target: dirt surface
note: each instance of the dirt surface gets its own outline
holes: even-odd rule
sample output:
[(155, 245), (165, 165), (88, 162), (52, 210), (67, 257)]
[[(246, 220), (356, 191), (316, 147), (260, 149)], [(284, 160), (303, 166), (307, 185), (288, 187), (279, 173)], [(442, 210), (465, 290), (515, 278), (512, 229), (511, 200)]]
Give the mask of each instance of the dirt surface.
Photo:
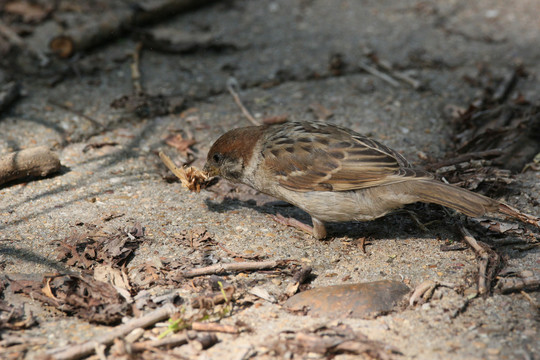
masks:
[[(369, 223), (332, 224), (328, 229), (332, 238), (323, 242), (274, 222), (270, 215), (278, 213), (308, 221), (309, 215), (245, 188), (222, 183), (196, 194), (163, 177), (170, 175), (157, 155), (162, 150), (179, 163), (188, 156), (201, 169), (211, 143), (226, 130), (249, 124), (226, 89), (232, 76), (240, 86), (240, 97), (257, 119), (286, 114), (289, 120), (314, 120), (326, 114), (326, 120), (372, 136), (399, 151), (413, 163), (420, 164), (425, 157), (440, 158), (454, 145), (448, 105), (465, 108), (483, 95), (485, 87), (466, 80), (478, 78), (485, 69), (502, 78), (521, 63), (528, 75), (520, 78), (511, 97), (520, 94), (531, 103), (540, 103), (540, 21), (540, 3), (533, 0), (509, 1), (236, 1), (220, 1), (174, 17), (151, 27), (189, 33), (208, 33), (220, 46), (202, 47), (177, 55), (142, 47), (140, 63), (141, 81), (145, 94), (181, 97), (184, 101), (181, 112), (140, 118), (128, 110), (110, 107), (111, 102), (134, 92), (130, 67), (137, 40), (128, 34), (98, 46), (70, 62), (80, 70), (52, 82), (53, 75), (14, 74), (23, 89), (23, 97), (0, 115), (0, 155), (41, 144), (56, 150), (63, 166), (61, 173), (44, 179), (25, 180), (0, 186), (0, 273), (36, 275), (82, 270), (58, 259), (58, 241), (72, 238), (74, 234), (96, 229), (112, 234), (140, 222), (146, 233), (125, 267), (134, 288), (144, 288), (139, 278), (144, 265), (182, 262), (190, 268), (235, 261), (235, 257), (218, 246), (189, 246), (185, 234), (203, 228), (215, 242), (238, 254), (260, 254), (268, 260), (290, 259), (313, 267), (312, 287), (383, 280), (400, 280), (412, 288), (426, 280), (455, 284), (455, 288), (439, 288), (430, 302), (371, 319), (346, 318), (341, 321), (367, 337), (399, 349), (398, 359), (540, 359), (540, 320), (538, 311), (521, 292), (474, 297), (478, 263), (472, 250), (442, 252), (441, 245), (462, 240), (453, 220), (436, 206), (412, 205), (420, 221), (428, 224), (424, 232), (407, 213), (396, 213)], [(336, 323), (336, 319), (291, 313), (278, 304), (255, 298), (250, 306), (240, 306), (220, 321), (225, 324), (245, 323), (253, 331), (236, 334), (218, 333), (219, 343), (204, 351), (184, 345), (176, 353), (189, 358), (212, 359), (279, 358), (309, 356), (278, 352), (282, 332)], [(109, 329), (66, 314), (19, 294), (11, 294), (3, 299), (32, 308), (40, 324), (25, 330), (3, 332), (5, 336), (31, 338), (37, 342), (15, 354), (33, 358), (52, 348), (85, 341)], [(499, 195), (501, 200), (532, 215), (540, 215), (540, 171), (531, 169), (514, 175), (515, 180)], [(290, 273), (277, 271), (229, 273), (221, 277), (241, 290), (260, 286), (279, 298), (291, 280)], [(540, 274), (539, 246), (519, 247), (509, 245), (496, 247), (507, 268)], [(369, 63), (373, 54), (422, 83), (418, 89), (398, 79), (396, 87), (356, 66), (361, 62)], [(202, 292), (199, 287), (166, 279), (170, 274), (162, 271), (156, 284), (146, 288), (155, 296), (177, 288), (185, 303)], [(196, 140), (190, 155), (165, 144), (165, 138), (175, 133)], [(329, 65), (338, 53), (345, 65), (338, 71)], [(366, 236), (369, 240), (364, 254), (356, 239)], [(532, 299), (540, 302), (538, 292), (529, 292)], [(356, 358), (343, 353), (337, 359)]]

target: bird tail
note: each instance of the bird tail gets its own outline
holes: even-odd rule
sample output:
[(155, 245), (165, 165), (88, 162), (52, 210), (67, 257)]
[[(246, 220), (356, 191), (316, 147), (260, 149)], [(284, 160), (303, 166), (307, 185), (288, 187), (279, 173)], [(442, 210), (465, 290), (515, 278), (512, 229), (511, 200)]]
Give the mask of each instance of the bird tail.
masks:
[(487, 197), (456, 186), (447, 184), (433, 180), (422, 180), (411, 181), (402, 183), (408, 189), (403, 189), (414, 195), (417, 201), (439, 204), (456, 210), (468, 216), (475, 217), (480, 217), (489, 212), (503, 214), (517, 219), (523, 222), (534, 226), (540, 229), (540, 218), (535, 216), (524, 213), (508, 205)]
[(429, 180), (420, 180), (416, 183), (414, 194), (419, 197), (419, 201), (438, 204), (454, 209), (468, 216), (475, 217), (479, 217), (488, 212), (498, 212), (517, 217), (508, 207), (503, 207), (503, 204), (498, 201), (456, 186), (446, 184), (441, 182)]

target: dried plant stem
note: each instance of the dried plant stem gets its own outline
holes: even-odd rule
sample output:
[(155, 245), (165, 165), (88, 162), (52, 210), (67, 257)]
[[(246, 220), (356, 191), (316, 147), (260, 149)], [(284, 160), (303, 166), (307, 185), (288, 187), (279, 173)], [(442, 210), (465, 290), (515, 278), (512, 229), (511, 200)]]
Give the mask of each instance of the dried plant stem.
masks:
[(231, 81), (227, 84), (227, 88), (233, 97), (236, 103), (239, 107), (244, 115), (252, 124), (257, 125), (255, 126), (261, 125), (251, 114), (243, 104), (238, 94), (235, 90), (233, 85)]
[(74, 359), (78, 359), (94, 353), (97, 344), (111, 345), (115, 339), (124, 336), (128, 334), (135, 329), (140, 328), (145, 328), (170, 317), (176, 312), (176, 308), (172, 304), (168, 304), (151, 312), (139, 318), (134, 319), (122, 325), (118, 326), (108, 333), (96, 337), (92, 340), (79, 344), (65, 348), (59, 348), (48, 351), (47, 354), (52, 356), (55, 359), (63, 359), (67, 360)]
[(277, 260), (275, 261), (249, 262), (242, 262), (222, 264), (218, 264), (206, 267), (184, 271), (181, 276), (188, 278), (206, 275), (216, 274), (220, 274), (225, 272), (234, 271), (252, 271), (265, 269), (269, 269), (281, 266), (286, 262)]

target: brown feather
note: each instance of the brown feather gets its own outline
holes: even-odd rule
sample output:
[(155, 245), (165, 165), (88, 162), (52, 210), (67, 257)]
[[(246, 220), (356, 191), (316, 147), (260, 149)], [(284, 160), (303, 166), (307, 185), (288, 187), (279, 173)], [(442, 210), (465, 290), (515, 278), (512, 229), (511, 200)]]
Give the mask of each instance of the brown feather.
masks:
[[(281, 186), (296, 191), (342, 191), (355, 190), (405, 181), (409, 177), (432, 179), (432, 176), (425, 172), (411, 170), (408, 162), (399, 154), (393, 150), (373, 140), (347, 129), (321, 123), (298, 122), (281, 125), (267, 129), (265, 147), (262, 152), (267, 168), (271, 170), (278, 179)], [(302, 131), (302, 140), (291, 143), (289, 134), (295, 131)], [(409, 171), (403, 171), (406, 167)]]

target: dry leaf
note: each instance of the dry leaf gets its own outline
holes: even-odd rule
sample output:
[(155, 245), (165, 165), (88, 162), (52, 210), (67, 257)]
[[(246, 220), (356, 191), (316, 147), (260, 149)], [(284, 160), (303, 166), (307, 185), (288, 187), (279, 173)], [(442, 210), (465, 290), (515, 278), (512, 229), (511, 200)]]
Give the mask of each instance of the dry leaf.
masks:
[(178, 133), (179, 134), (174, 134), (170, 135), (164, 140), (166, 144), (175, 148), (185, 156), (187, 156), (187, 154), (191, 152), (191, 151), (190, 147), (196, 143), (196, 140), (192, 139), (184, 139), (182, 134)]

